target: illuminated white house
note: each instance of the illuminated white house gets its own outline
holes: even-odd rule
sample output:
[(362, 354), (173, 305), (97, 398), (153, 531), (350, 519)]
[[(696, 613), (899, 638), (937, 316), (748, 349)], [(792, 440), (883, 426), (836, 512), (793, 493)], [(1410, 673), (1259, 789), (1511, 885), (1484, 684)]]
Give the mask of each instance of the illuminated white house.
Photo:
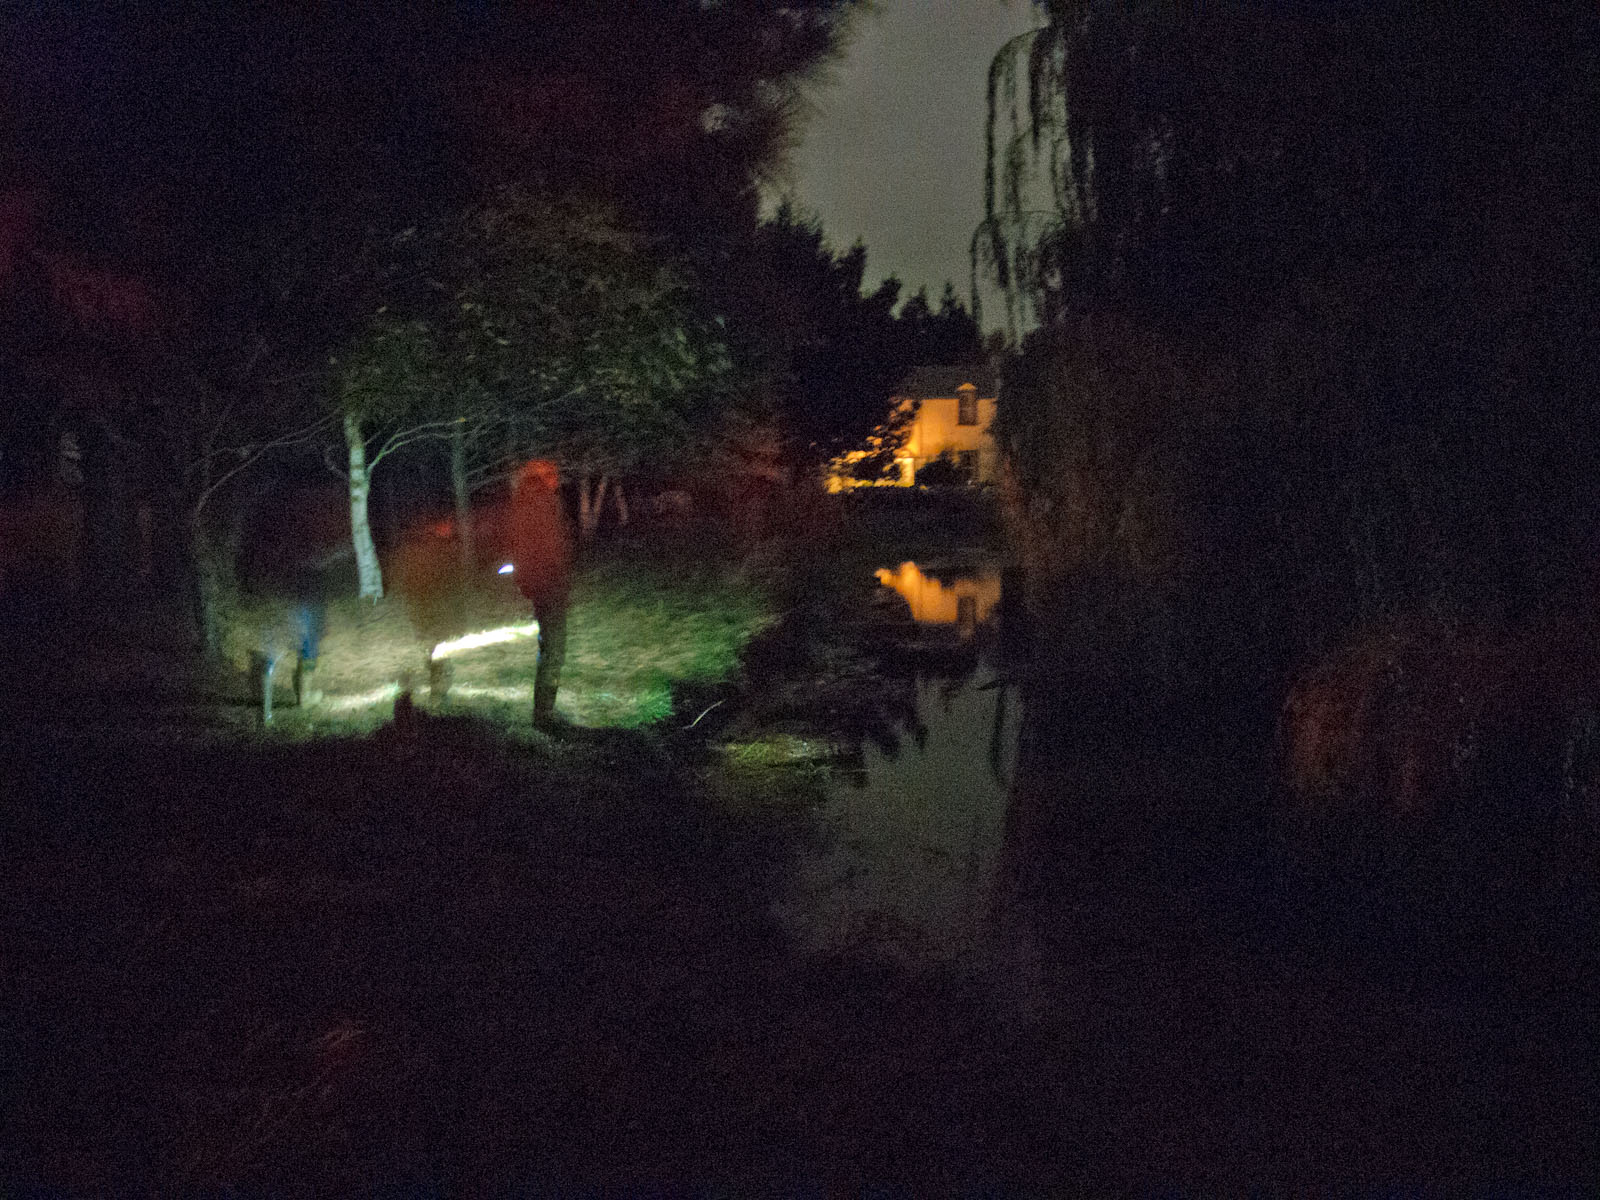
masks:
[[(1001, 457), (992, 430), (998, 408), (998, 380), (996, 372), (984, 367), (918, 367), (901, 381), (891, 400), (897, 413), (915, 407), (916, 413), (905, 442), (897, 456), (898, 477), (886, 482), (908, 487), (916, 484), (918, 472), (943, 455), (948, 455), (973, 484), (986, 484), (998, 481)], [(827, 481), (833, 492), (857, 485), (848, 472), (848, 464), (865, 456), (865, 450), (848, 454), (833, 464)]]
[(898, 408), (917, 407), (911, 430), (899, 457), (902, 485), (910, 486), (924, 466), (945, 454), (950, 454), (974, 483), (993, 483), (999, 478), (999, 450), (991, 431), (998, 408), (998, 380), (995, 372), (983, 367), (924, 367), (913, 370), (900, 385), (892, 399)]

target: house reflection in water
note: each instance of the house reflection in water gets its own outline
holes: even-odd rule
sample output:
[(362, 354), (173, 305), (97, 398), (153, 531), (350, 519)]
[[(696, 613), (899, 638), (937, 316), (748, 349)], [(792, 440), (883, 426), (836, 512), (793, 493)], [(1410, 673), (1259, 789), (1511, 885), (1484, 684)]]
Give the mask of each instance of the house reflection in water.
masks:
[[(974, 670), (994, 647), (972, 633), (1002, 615), (1000, 568), (970, 562), (962, 569), (906, 562), (876, 572), (876, 580), (902, 597), (930, 644), (959, 636), (974, 656), (929, 657), (914, 678), (915, 712), (902, 737), (886, 746), (869, 742), (861, 747), (858, 771), (835, 776), (824, 803), (810, 811), (817, 837), (797, 840), (797, 855), (775, 902), (775, 914), (804, 950), (821, 955), (860, 955), (905, 966), (954, 968), (963, 979), (981, 983), (984, 1001), (1006, 1020), (1035, 1020), (1044, 1007), (1042, 956), (1032, 929), (1019, 919), (1012, 892), (1018, 846), (1009, 807), (1022, 713), (993, 670)], [(957, 666), (950, 675), (939, 672), (941, 662)]]
[(876, 577), (881, 584), (894, 590), (907, 601), (914, 621), (919, 624), (955, 626), (962, 637), (970, 636), (978, 625), (988, 620), (1001, 599), (1001, 576), (998, 568), (990, 566), (944, 580), (922, 570), (916, 563), (908, 561), (893, 569), (883, 568), (876, 571)]

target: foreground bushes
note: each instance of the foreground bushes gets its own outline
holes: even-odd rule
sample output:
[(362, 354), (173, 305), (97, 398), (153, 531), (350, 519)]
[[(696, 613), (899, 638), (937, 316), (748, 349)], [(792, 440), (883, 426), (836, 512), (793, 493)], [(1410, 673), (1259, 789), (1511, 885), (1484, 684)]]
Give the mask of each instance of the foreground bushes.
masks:
[(1595, 631), (1587, 619), (1551, 619), (1518, 631), (1451, 628), (1436, 621), (1397, 622), (1362, 631), (1320, 658), (1292, 684), (1281, 717), (1282, 779), (1298, 802), (1314, 810), (1367, 808), (1404, 816), (1434, 815), (1476, 793), (1496, 792), (1507, 806), (1541, 809), (1546, 816), (1600, 830), (1597, 724), (1600, 694)]

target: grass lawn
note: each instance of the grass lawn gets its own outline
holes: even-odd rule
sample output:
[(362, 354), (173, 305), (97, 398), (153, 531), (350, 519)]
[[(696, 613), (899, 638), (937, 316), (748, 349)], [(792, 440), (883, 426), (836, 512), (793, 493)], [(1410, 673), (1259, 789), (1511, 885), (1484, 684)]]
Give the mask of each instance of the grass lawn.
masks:
[(785, 1168), (770, 1156), (808, 1144), (805, 1092), (817, 1087), (828, 1040), (797, 1000), (777, 1002), (760, 860), (702, 799), (696, 772), (658, 752), (658, 738), (614, 730), (587, 735), (558, 755), (522, 752), (479, 722), (425, 721), (418, 735), (184, 746), (57, 733), (0, 749), (9, 802), (0, 809), (0, 1189), (43, 1183), (54, 1194), (367, 1194), (381, 1184), (468, 1195), (519, 1187), (540, 1195), (661, 1180), (771, 1179)]
[[(196, 675), (173, 632), (163, 636), (141, 615), (126, 611), (35, 638), (9, 670), (30, 684), (9, 697), (17, 716), (31, 722), (204, 729), (227, 736), (259, 732), (259, 695), (248, 681), (252, 655), (264, 645), (277, 645), (286, 654), (277, 676), (272, 737), (293, 740), (371, 733), (391, 721), (396, 694), (409, 684), (419, 706), (436, 708), (428, 693), (425, 649), (402, 604), (391, 596), (375, 604), (346, 595), (330, 604), (317, 677), (323, 701), (307, 708), (295, 707), (291, 684), (297, 639), (285, 606), (246, 600), (227, 614), (223, 650), (229, 673)], [(723, 562), (675, 563), (615, 553), (591, 555), (577, 573), (557, 713), (579, 727), (640, 728), (670, 716), (675, 688), (729, 679), (738, 671), (740, 652), (751, 638), (779, 618), (773, 597), (746, 573)], [(468, 638), (465, 645), (441, 647), (453, 678), (445, 711), (483, 721), (508, 735), (529, 737), (537, 641), (529, 607), (509, 579), (495, 579), (474, 593), (454, 597), (443, 620), (451, 639)]]

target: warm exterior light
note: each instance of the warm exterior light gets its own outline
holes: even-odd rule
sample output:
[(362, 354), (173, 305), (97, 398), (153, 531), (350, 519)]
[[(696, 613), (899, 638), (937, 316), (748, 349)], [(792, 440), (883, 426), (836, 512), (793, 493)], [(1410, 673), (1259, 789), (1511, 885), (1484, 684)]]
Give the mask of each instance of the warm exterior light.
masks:
[(539, 627), (536, 621), (522, 625), (508, 626), (470, 634), (438, 643), (432, 650), (431, 657), (436, 660), (442, 659), (454, 654), (483, 646), (506, 642), (536, 635)]

